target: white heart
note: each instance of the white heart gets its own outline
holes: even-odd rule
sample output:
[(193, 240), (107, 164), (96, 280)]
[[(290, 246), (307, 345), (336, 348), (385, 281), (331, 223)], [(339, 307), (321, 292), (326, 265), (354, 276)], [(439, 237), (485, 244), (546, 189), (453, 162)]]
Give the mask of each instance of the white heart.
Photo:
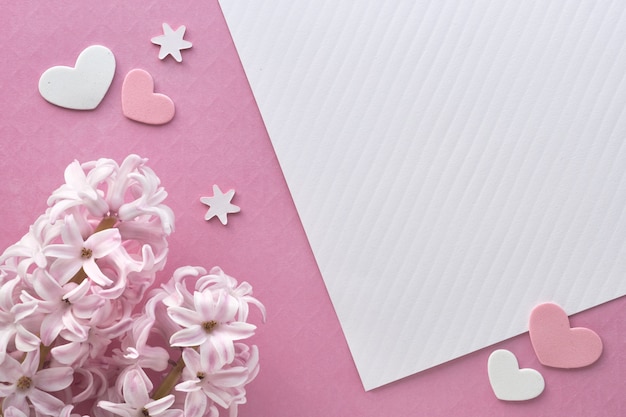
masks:
[(78, 110), (90, 110), (96, 108), (104, 97), (109, 88), (113, 78), (116, 65), (114, 56), (111, 50), (101, 45), (92, 45), (83, 50), (77, 58), (75, 67), (59, 66), (51, 67), (42, 74), (39, 81), (39, 91), (43, 98), (49, 102), (61, 107)]
[(497, 398), (506, 401), (523, 401), (535, 398), (541, 394), (546, 386), (543, 377), (538, 371), (529, 368), (519, 369), (518, 361), (516, 357), (511, 351), (500, 349), (493, 352), (490, 356), (488, 362), (488, 373), (491, 386)]

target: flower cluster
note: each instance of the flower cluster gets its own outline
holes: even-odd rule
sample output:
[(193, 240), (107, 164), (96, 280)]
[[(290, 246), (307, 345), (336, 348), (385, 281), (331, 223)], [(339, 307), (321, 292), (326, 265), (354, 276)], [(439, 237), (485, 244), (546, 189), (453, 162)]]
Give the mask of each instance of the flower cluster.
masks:
[(165, 266), (168, 250), (167, 238), (174, 228), (174, 214), (163, 202), (167, 196), (158, 178), (139, 156), (130, 155), (119, 165), (113, 160), (103, 159), (83, 164), (74, 161), (65, 171), (65, 184), (54, 191), (48, 201), (49, 209), (34, 222), (27, 234), (0, 256), (0, 396), (2, 415), (6, 417), (75, 417), (86, 413), (96, 417), (126, 416), (217, 417), (223, 409), (232, 417), (237, 415), (237, 407), (246, 401), (245, 387), (258, 373), (258, 349), (244, 343), (254, 332), (255, 326), (248, 322), (249, 306), (256, 305), (265, 320), (265, 308), (252, 294), (252, 287), (244, 282), (240, 284), (217, 267), (208, 272), (200, 267), (185, 266), (177, 269), (169, 281), (155, 288), (156, 275)]

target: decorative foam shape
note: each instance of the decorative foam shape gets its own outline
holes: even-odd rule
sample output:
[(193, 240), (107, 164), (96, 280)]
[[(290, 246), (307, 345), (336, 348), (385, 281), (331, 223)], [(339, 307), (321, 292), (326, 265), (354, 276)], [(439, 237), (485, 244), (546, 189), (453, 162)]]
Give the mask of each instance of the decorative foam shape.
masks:
[(128, 118), (132, 120), (147, 124), (156, 125), (166, 124), (174, 118), (175, 108), (173, 101), (168, 96), (158, 93), (154, 93), (154, 82), (152, 77), (147, 71), (140, 69), (132, 69), (126, 76), (122, 88), (122, 106), (123, 114)]
[(538, 359), (543, 365), (558, 368), (578, 368), (587, 366), (597, 361), (603, 351), (603, 345), (599, 336), (592, 330), (580, 327), (571, 328), (567, 314), (561, 307), (553, 303), (545, 303), (539, 305), (532, 310), (529, 323), (529, 331), (532, 344)]
[(98, 45), (92, 45), (83, 50), (78, 57), (74, 67), (62, 66), (55, 66), (48, 69), (40, 76), (38, 89), (42, 97), (49, 102), (60, 107), (78, 110), (91, 110), (97, 107), (107, 93), (114, 76), (116, 64), (113, 52), (104, 46)]
[(223, 225), (227, 225), (227, 215), (240, 212), (240, 207), (231, 203), (235, 193), (235, 190), (230, 190), (225, 193), (222, 192), (218, 185), (213, 185), (213, 191), (214, 195), (211, 197), (203, 197), (199, 200), (204, 204), (210, 206), (205, 216), (205, 220), (209, 220), (214, 217), (217, 217)]
[(546, 386), (542, 375), (536, 370), (528, 368), (519, 369), (518, 361), (515, 355), (510, 351), (503, 349), (493, 351), (488, 360), (488, 373), (491, 386), (497, 398), (506, 401), (523, 401), (535, 398), (541, 394)]
[(181, 50), (192, 48), (192, 43), (183, 39), (186, 28), (185, 26), (181, 26), (174, 31), (166, 22), (162, 25), (164, 34), (151, 39), (151, 42), (161, 47), (159, 53), (159, 59), (163, 60), (167, 55), (171, 55), (177, 62), (182, 62)]

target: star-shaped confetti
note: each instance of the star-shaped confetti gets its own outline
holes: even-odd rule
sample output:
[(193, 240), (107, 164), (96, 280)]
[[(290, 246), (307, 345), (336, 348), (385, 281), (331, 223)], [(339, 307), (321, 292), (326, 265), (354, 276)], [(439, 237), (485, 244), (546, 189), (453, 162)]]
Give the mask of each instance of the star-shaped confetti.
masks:
[(240, 212), (240, 207), (230, 203), (235, 194), (235, 190), (230, 190), (225, 193), (224, 194), (217, 185), (213, 185), (213, 197), (201, 197), (200, 201), (204, 204), (210, 207), (205, 216), (205, 220), (209, 220), (214, 217), (218, 217), (223, 225), (227, 225), (227, 214), (237, 213)]
[(154, 37), (150, 40), (154, 44), (160, 45), (160, 49), (158, 58), (162, 60), (168, 55), (170, 55), (178, 62), (182, 62), (181, 50), (190, 48), (192, 47), (192, 43), (183, 39), (186, 28), (184, 25), (174, 31), (166, 22), (162, 26), (164, 34), (159, 36)]

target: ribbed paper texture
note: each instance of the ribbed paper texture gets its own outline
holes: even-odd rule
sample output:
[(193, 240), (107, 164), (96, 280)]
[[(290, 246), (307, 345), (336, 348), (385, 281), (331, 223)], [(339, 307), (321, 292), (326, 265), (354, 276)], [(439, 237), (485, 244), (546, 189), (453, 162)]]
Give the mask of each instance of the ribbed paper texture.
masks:
[(623, 215), (626, 198), (626, 114), (626, 19), (624, 2), (523, 1), (221, 0), (220, 3), (366, 390), (371, 389), (450, 360), (526, 331), (529, 312), (538, 302), (557, 301), (570, 315), (626, 294), (626, 220)]

